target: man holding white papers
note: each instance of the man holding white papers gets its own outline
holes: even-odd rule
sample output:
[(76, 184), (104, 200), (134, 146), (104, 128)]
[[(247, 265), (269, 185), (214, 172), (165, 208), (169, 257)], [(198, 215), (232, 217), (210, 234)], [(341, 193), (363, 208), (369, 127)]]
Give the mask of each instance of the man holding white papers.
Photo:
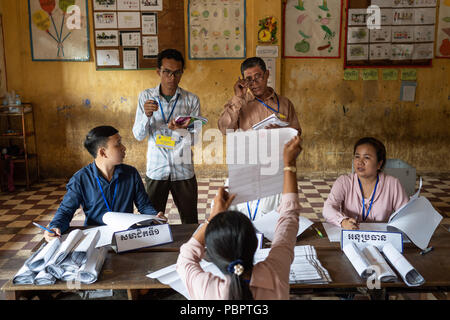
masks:
[(253, 57), (245, 60), (241, 65), (241, 72), (243, 79), (239, 78), (234, 87), (235, 96), (231, 100), (227, 102), (221, 115), (218, 121), (218, 127), (224, 135), (227, 129), (237, 130), (238, 129), (247, 130), (252, 128), (256, 124), (268, 117), (274, 114), (281, 120), (288, 123), (288, 126), (297, 130), (301, 136), (301, 129), (294, 106), (289, 99), (276, 93), (273, 88), (267, 86), (269, 76), (269, 72), (266, 68), (265, 62), (259, 57)]
[(126, 149), (121, 141), (121, 137), (116, 129), (110, 126), (101, 126), (93, 129), (87, 134), (84, 144), (85, 147), (94, 158), (94, 162), (86, 166), (74, 174), (67, 185), (67, 191), (54, 217), (48, 227), (55, 233), (45, 232), (46, 241), (50, 241), (68, 230), (71, 221), (75, 212), (81, 205), (86, 216), (85, 225), (104, 225), (102, 218), (105, 213), (112, 211), (133, 213), (133, 203), (141, 214), (155, 215), (167, 221), (162, 212), (158, 213), (152, 205), (147, 195), (141, 178), (138, 172), (134, 167), (123, 164)]
[(143, 141), (148, 135), (147, 167), (145, 180), (146, 184), (146, 190), (154, 207), (159, 211), (165, 212), (168, 196), (170, 191), (179, 212), (182, 223), (198, 223), (197, 201), (198, 197), (198, 188), (194, 170), (191, 147), (194, 142), (186, 130), (189, 126), (190, 118), (186, 117), (185, 121), (180, 123), (176, 121), (178, 116), (200, 116), (200, 102), (197, 96), (179, 87), (184, 67), (184, 60), (180, 52), (174, 49), (168, 49), (159, 53), (157, 73), (161, 79), (161, 83), (157, 87), (144, 90), (140, 92), (133, 131), (136, 140)]
[(359, 229), (359, 222), (387, 222), (391, 214), (408, 202), (408, 197), (400, 182), (397, 178), (384, 174), (382, 171), (386, 161), (386, 149), (382, 142), (374, 138), (368, 137), (359, 140), (354, 147), (353, 165), (356, 173), (340, 176), (333, 185), (327, 200), (325, 201), (323, 209), (323, 215), (326, 221), (337, 226), (347, 229), (354, 230)]

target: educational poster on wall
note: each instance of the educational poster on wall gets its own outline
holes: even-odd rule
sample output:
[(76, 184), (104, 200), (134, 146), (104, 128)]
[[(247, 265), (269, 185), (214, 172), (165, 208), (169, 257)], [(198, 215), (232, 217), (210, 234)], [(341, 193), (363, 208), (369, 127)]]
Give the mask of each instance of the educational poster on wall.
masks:
[(284, 12), (284, 21), (285, 25), (284, 32), (284, 57), (293, 58), (340, 58), (340, 44), (342, 17), (343, 0), (335, 0), (331, 1), (323, 0), (287, 0)]
[[(377, 66), (402, 65), (418, 65), (429, 66), (434, 55), (435, 28), (437, 0), (347, 0), (348, 10), (348, 18), (346, 24), (346, 50), (345, 67)], [(366, 9), (370, 5), (379, 5), (381, 16), (379, 27), (369, 28), (372, 22), (372, 14)]]
[(438, 23), (437, 24), (437, 31), (436, 52), (436, 57), (441, 58), (450, 58), (450, 0), (441, 0), (440, 2)]
[(3, 24), (2, 19), (3, 21), (2, 15), (0, 15), (0, 97), (4, 97), (8, 89), (7, 88), (6, 68), (5, 57), (4, 47), (3, 28)]
[(87, 0), (28, 0), (31, 50), (33, 61), (88, 61), (90, 57), (89, 43), (88, 8)]
[(188, 7), (188, 32), (189, 54), (189, 59), (241, 59), (246, 57), (246, 0), (222, 1), (224, 0), (189, 0)]
[(169, 48), (173, 48), (185, 52), (184, 29), (184, 5), (182, 1), (176, 0), (91, 0), (93, 9), (94, 32), (95, 38), (96, 62), (97, 69), (122, 69), (129, 70), (155, 68), (157, 64), (156, 58), (159, 51)]

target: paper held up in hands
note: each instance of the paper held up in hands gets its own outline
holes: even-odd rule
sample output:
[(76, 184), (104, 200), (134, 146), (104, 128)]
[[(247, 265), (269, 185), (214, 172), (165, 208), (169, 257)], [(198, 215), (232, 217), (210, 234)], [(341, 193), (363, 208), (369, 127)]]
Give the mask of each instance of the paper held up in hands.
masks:
[(278, 129), (269, 129), (253, 130), (232, 132), (227, 134), (226, 160), (228, 168), (229, 186), (229, 192), (236, 195), (232, 204), (237, 204), (258, 199), (277, 194), (282, 192), (284, 175), (283, 172), (284, 165), (283, 160), (283, 152), (285, 144), (297, 135), (298, 131), (292, 128), (282, 128)]

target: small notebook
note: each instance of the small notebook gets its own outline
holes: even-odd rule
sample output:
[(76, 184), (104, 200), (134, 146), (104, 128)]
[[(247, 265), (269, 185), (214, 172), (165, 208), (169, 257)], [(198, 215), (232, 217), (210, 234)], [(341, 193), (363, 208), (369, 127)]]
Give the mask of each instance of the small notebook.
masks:
[(269, 126), (270, 125), (277, 125), (281, 127), (285, 127), (289, 125), (289, 123), (281, 120), (274, 114), (271, 115), (263, 120), (252, 126), (252, 129), (256, 130), (263, 129)]

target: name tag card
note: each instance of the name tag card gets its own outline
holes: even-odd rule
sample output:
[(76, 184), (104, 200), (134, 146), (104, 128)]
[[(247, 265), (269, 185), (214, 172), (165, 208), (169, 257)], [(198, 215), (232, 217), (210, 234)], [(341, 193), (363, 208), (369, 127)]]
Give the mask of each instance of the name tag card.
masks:
[(129, 251), (142, 248), (155, 246), (169, 243), (173, 241), (171, 230), (169, 224), (163, 224), (161, 225), (156, 225), (141, 227), (139, 228), (115, 232), (113, 238), (113, 249), (118, 253)]
[(360, 249), (368, 245), (372, 245), (376, 247), (381, 251), (386, 243), (391, 243), (399, 252), (403, 252), (403, 238), (401, 233), (393, 232), (375, 231), (353, 230), (341, 230), (341, 251), (348, 243), (352, 242), (356, 244)]
[(171, 136), (157, 135), (156, 138), (156, 146), (161, 148), (174, 149), (175, 145), (175, 141)]

